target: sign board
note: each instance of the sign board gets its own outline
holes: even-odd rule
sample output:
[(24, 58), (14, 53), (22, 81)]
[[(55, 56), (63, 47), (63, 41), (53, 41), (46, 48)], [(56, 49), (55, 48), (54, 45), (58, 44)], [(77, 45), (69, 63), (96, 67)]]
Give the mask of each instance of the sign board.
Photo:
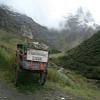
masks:
[(35, 61), (42, 62), (47, 62), (48, 60), (48, 51), (44, 51), (40, 50), (31, 49), (27, 51), (27, 60)]

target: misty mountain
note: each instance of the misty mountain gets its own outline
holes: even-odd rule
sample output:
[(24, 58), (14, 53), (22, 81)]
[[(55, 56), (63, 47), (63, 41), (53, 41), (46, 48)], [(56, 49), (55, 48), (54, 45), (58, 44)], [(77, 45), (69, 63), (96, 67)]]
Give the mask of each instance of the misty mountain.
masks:
[(42, 26), (37, 23), (31, 18), (26, 15), (18, 13), (6, 6), (2, 5), (0, 7), (0, 28), (1, 28), (5, 30), (13, 33), (16, 34), (26, 37), (33, 38), (34, 41), (39, 41), (44, 42), (54, 48), (61, 50), (68, 50), (78, 45), (83, 41), (87, 39), (92, 36), (96, 29), (97, 26), (97, 30), (98, 29), (100, 28), (97, 24), (96, 26), (95, 24), (91, 15), (89, 12), (84, 12), (82, 8), (79, 8), (76, 13), (77, 14), (72, 14), (67, 17), (64, 22), (62, 22), (64, 26), (64, 28), (60, 30), (51, 29), (45, 28), (47, 27)]
[(31, 18), (23, 14), (21, 14), (17, 12), (14, 11), (8, 7), (3, 5), (1, 5), (0, 8), (0, 28), (2, 28), (6, 30), (7, 31), (9, 31), (15, 34), (16, 34), (28, 37), (33, 38), (33, 40), (42, 41), (47, 43), (47, 41), (48, 43), (50, 39), (51, 40), (49, 36), (51, 35), (48, 36), (49, 33), (50, 35), (50, 33), (46, 27), (42, 26), (37, 23)]
[[(95, 24), (95, 22), (92, 17), (91, 13), (88, 11), (87, 12), (85, 11), (81, 8), (79, 8), (75, 14), (71, 14), (67, 17), (65, 17), (65, 21), (63, 22), (62, 23), (64, 27), (63, 28), (63, 29), (58, 32), (59, 36), (58, 34), (56, 41), (55, 42), (56, 45), (57, 43), (61, 45), (58, 45), (58, 48), (63, 48), (64, 51), (65, 49), (68, 50), (78, 45), (85, 40), (91, 37), (96, 31), (100, 29), (100, 27), (99, 26)], [(54, 32), (55, 34), (55, 32), (57, 33), (56, 29), (55, 31), (51, 31)]]

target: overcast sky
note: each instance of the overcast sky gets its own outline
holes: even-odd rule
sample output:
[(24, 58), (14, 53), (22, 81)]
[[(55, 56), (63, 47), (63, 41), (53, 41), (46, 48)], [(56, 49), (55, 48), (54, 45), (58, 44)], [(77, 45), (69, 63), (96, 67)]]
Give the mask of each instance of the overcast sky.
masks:
[(46, 26), (50, 28), (56, 28), (58, 27), (60, 22), (64, 19), (64, 16), (66, 16), (70, 13), (71, 13), (75, 12), (77, 8), (82, 7), (86, 10), (89, 10), (96, 22), (100, 23), (100, 11), (99, 13), (100, 5), (100, 1), (98, 0), (0, 0), (0, 3), (3, 3), (8, 5), (20, 12), (26, 14), (31, 17), (37, 22), (42, 25)]

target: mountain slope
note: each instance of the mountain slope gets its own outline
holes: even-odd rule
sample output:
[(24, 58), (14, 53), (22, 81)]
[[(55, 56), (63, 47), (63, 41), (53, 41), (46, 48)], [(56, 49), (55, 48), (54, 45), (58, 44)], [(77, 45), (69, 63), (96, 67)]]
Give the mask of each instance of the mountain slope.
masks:
[(64, 56), (59, 58), (58, 63), (61, 63), (59, 64), (63, 65), (63, 67), (72, 69), (77, 70), (79, 71), (87, 77), (89, 78), (100, 79), (100, 31), (99, 31), (95, 34), (89, 39), (82, 43), (77, 47), (67, 52), (68, 53)]
[[(16, 34), (26, 37), (26, 36), (32, 39), (32, 37), (34, 41), (37, 41), (44, 42), (54, 48), (54, 47), (60, 50), (64, 50), (66, 49), (68, 50), (78, 45), (84, 40), (85, 40), (91, 36), (94, 31), (93, 27), (91, 27), (85, 24), (81, 25), (80, 25), (81, 23), (80, 18), (81, 20), (80, 15), (80, 13), (75, 15), (70, 16), (69, 15), (68, 20), (65, 21), (65, 28), (61, 30), (57, 31), (59, 30), (54, 30), (50, 29), (50, 30), (45, 27), (40, 25), (37, 23), (31, 18), (23, 14), (21, 14), (4, 5), (0, 5), (0, 29), (5, 29), (5, 30), (10, 32)], [(88, 19), (87, 16), (86, 18)], [(80, 17), (77, 17), (78, 16)], [(79, 23), (76, 23), (77, 22)]]
[(30, 36), (32, 39), (32, 36), (34, 40), (42, 41), (47, 43), (48, 40), (49, 42), (50, 37), (47, 35), (50, 34), (50, 33), (46, 27), (42, 26), (37, 23), (31, 18), (23, 14), (21, 14), (17, 12), (14, 11), (8, 7), (4, 5), (0, 5), (0, 28), (2, 28), (6, 30), (7, 31), (17, 34), (24, 36)]
[[(69, 50), (75, 47), (81, 43), (85, 40), (91, 37), (93, 34), (94, 33), (97, 31), (97, 27), (98, 25), (96, 26), (95, 22), (90, 12), (88, 11), (84, 11), (84, 9), (80, 7), (79, 7), (75, 13), (73, 15), (73, 13), (68, 16), (66, 16), (64, 22), (62, 22), (63, 25), (64, 23), (63, 28), (59, 33), (58, 31), (59, 35), (56, 39), (56, 44), (60, 44), (57, 46), (63, 50)], [(57, 32), (56, 30), (55, 32)]]

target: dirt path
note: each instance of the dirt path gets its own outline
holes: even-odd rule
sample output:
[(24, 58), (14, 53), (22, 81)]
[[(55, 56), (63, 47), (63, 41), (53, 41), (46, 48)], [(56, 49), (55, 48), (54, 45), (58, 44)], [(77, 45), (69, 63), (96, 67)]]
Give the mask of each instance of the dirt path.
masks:
[(52, 89), (48, 91), (41, 91), (43, 92), (39, 91), (35, 93), (31, 93), (27, 94), (23, 93), (20, 93), (15, 89), (10, 88), (8, 85), (0, 82), (0, 100), (85, 100), (80, 97), (74, 97), (58, 89)]

